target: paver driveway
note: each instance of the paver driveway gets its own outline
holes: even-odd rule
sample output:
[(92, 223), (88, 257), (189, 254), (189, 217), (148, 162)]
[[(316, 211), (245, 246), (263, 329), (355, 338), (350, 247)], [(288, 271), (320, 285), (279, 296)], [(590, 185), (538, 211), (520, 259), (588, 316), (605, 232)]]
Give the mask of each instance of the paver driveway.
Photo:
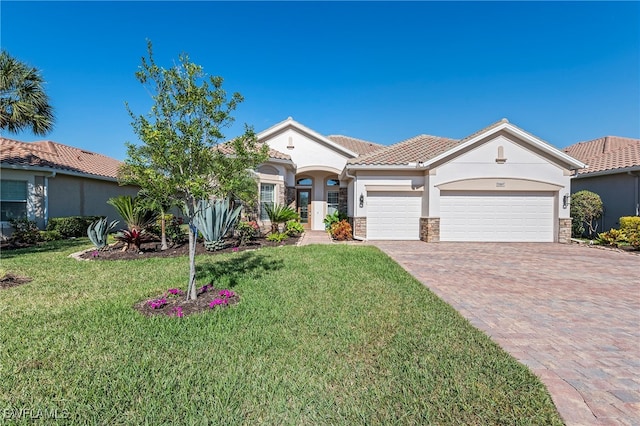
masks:
[(640, 425), (640, 255), (574, 245), (538, 243), (434, 243), (393, 241), (374, 243), (501, 346), (540, 377), (547, 387), (562, 417), (568, 425), (609, 424)]

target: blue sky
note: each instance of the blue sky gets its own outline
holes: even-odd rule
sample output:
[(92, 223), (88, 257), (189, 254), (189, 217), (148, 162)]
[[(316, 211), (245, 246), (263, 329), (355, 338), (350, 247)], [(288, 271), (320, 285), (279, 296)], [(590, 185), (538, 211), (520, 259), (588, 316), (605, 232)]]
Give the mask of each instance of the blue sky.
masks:
[[(243, 122), (261, 131), (289, 116), (323, 134), (343, 134), (387, 145), (423, 133), (460, 139), (504, 117), (517, 125), (560, 148), (576, 142), (611, 135), (640, 138), (640, 2), (140, 2), (14, 2), (0, 1), (0, 45), (15, 57), (41, 70), (56, 113), (56, 127), (44, 138), (122, 159), (126, 158), (125, 141), (136, 142), (124, 104), (128, 101), (135, 113), (146, 113), (151, 106), (149, 95), (133, 76), (146, 52), (146, 38), (153, 42), (156, 61), (167, 68), (184, 51), (209, 74), (223, 76), (227, 92), (239, 91), (246, 99), (235, 112), (236, 124), (225, 132), (229, 138), (241, 133)], [(2, 135), (27, 142), (44, 139), (28, 133)]]

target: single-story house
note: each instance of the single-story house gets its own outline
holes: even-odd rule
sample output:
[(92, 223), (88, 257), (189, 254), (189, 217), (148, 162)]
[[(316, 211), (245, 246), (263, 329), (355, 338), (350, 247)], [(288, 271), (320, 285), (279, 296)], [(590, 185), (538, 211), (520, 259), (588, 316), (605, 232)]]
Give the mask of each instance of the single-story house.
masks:
[(123, 163), (110, 157), (49, 141), (27, 143), (0, 137), (0, 233), (9, 235), (11, 230), (8, 219), (26, 217), (35, 221), (41, 229), (45, 228), (49, 218), (72, 216), (107, 216), (111, 219), (122, 220), (113, 207), (106, 202), (109, 198), (120, 195), (136, 195), (139, 188), (132, 186), (119, 186), (117, 182), (117, 169)]
[(640, 216), (640, 139), (611, 136), (606, 136), (601, 138), (577, 143), (564, 149), (564, 152), (587, 164), (586, 168), (578, 170), (576, 174), (572, 179), (572, 193), (584, 190), (588, 190), (598, 194), (603, 201), (604, 211), (598, 229), (604, 231), (613, 228), (619, 228), (619, 218), (625, 216)]
[[(569, 202), (571, 174), (584, 167), (583, 163), (503, 119), (460, 140), (428, 135), (420, 135), (390, 146), (386, 146), (346, 136), (321, 134), (289, 118), (257, 134), (258, 140), (270, 147), (270, 159), (258, 168), (260, 202), (263, 207), (267, 203), (285, 203), (296, 208), (304, 225), (313, 230), (324, 230), (324, 216), (336, 210), (346, 212), (353, 226), (355, 238), (373, 240), (476, 241), (563, 242), (570, 241), (571, 225)], [(260, 219), (265, 222), (269, 219), (261, 207)]]

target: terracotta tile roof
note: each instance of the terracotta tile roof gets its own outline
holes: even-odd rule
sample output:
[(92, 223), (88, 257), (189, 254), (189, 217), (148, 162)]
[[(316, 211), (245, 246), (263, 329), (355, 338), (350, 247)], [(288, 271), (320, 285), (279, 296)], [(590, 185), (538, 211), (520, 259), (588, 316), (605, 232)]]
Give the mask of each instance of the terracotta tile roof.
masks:
[(333, 142), (339, 144), (347, 149), (356, 153), (359, 155), (365, 155), (381, 149), (386, 147), (383, 145), (355, 138), (341, 135), (330, 135), (326, 137)]
[(608, 136), (600, 138), (577, 143), (566, 148), (562, 151), (587, 164), (590, 167), (578, 171), (578, 175), (634, 167), (640, 167), (640, 139), (636, 139), (613, 136)]
[[(271, 148), (268, 148), (268, 155), (270, 159), (291, 160), (291, 156)], [(234, 151), (232, 146), (227, 142), (217, 146), (217, 149), (224, 154), (231, 155)]]
[(435, 157), (459, 144), (459, 140), (423, 134), (375, 151), (369, 154), (365, 155), (349, 160), (347, 164), (356, 165), (404, 165), (415, 162), (423, 162)]
[(0, 138), (0, 164), (5, 165), (11, 165), (47, 168), (116, 179), (118, 169), (123, 163), (110, 157), (50, 141), (30, 142), (22, 142), (4, 138)]

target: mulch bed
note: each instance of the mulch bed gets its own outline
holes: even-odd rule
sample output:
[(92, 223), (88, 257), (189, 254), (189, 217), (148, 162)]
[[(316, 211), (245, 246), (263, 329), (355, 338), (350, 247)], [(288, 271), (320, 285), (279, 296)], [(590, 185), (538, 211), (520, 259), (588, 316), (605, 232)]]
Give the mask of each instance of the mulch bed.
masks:
[(10, 273), (6, 273), (3, 277), (0, 278), (0, 289), (6, 289), (18, 286), (19, 285), (27, 283), (32, 281), (32, 279), (28, 277), (24, 277), (15, 275)]
[[(198, 291), (198, 297), (194, 300), (185, 300), (185, 294), (181, 292), (179, 295), (171, 295), (165, 294), (136, 303), (133, 308), (145, 316), (153, 316), (158, 315), (180, 317), (212, 310), (215, 309), (227, 309), (231, 306), (239, 303), (239, 296), (234, 293), (231, 297), (220, 296), (221, 289), (215, 289), (212, 283), (202, 287)], [(160, 300), (161, 299), (165, 301), (164, 305), (156, 308), (152, 307), (151, 302)], [(223, 300), (224, 303), (211, 307), (211, 303), (216, 299)]]
[[(160, 258), (183, 256), (188, 256), (189, 252), (188, 243), (172, 246), (165, 250), (160, 250), (161, 245), (159, 241), (151, 241), (153, 242), (142, 243), (140, 251), (129, 250), (123, 251), (124, 246), (121, 242), (100, 251), (90, 250), (80, 255), (80, 258), (90, 260), (121, 260), (144, 259), (162, 257)], [(280, 243), (268, 241), (264, 238), (258, 238), (249, 242), (243, 246), (238, 246), (237, 240), (228, 240), (225, 248), (217, 251), (208, 251), (200, 241), (196, 246), (196, 255), (212, 255), (258, 249), (265, 247), (274, 247), (286, 245), (296, 245), (299, 239), (291, 237)]]

